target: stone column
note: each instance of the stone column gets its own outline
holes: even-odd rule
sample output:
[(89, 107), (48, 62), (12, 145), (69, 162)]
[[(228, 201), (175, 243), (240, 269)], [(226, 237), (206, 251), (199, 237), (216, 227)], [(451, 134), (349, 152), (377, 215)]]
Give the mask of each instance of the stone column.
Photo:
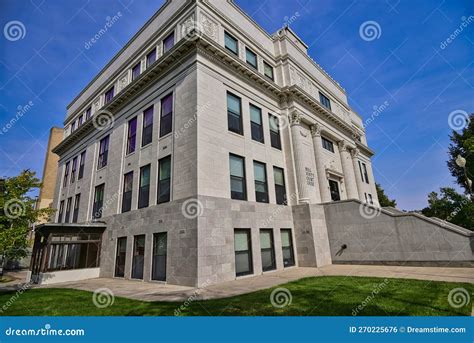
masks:
[(358, 189), (359, 200), (364, 201), (365, 201), (365, 199), (363, 189), (363, 182), (361, 178), (360, 172), (359, 170), (358, 157), (360, 153), (359, 149), (355, 148), (351, 150), (351, 154), (352, 158), (354, 172), (356, 181), (357, 191)]
[(344, 177), (345, 186), (347, 194), (347, 199), (359, 199), (359, 196), (357, 188), (353, 164), (350, 152), (349, 151), (349, 147), (346, 141), (343, 140), (338, 143), (341, 160)]
[(315, 157), (316, 168), (320, 193), (321, 202), (327, 202), (331, 201), (331, 199), (328, 180), (327, 181), (325, 166), (323, 162), (323, 158), (321, 134), (321, 127), (319, 124), (311, 125), (311, 132), (313, 140), (313, 145)]
[(299, 198), (298, 199), (298, 203), (309, 203), (309, 191), (306, 179), (306, 171), (305, 169), (304, 158), (303, 139), (301, 133), (301, 115), (297, 112), (293, 112), (290, 117), (291, 137), (294, 157), (295, 169), (295, 173), (297, 184)]

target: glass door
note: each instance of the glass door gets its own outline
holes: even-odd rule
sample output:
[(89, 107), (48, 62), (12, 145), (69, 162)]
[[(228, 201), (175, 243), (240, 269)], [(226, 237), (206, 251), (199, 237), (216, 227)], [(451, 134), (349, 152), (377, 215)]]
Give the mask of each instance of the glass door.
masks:
[(133, 253), (132, 268), (132, 272), (131, 277), (134, 279), (143, 279), (144, 260), (145, 242), (145, 235), (139, 235), (134, 237), (134, 246)]
[(125, 265), (126, 257), (126, 253), (127, 237), (119, 237), (117, 241), (116, 261), (115, 268), (115, 277), (124, 277)]
[(154, 233), (153, 252), (153, 259), (152, 276), (152, 280), (162, 281), (166, 281), (166, 271), (167, 249), (167, 233)]
[(275, 256), (274, 246), (273, 233), (272, 229), (261, 229), (260, 232), (261, 257), (262, 261), (262, 270), (267, 271), (276, 269)]
[(282, 229), (281, 232), (281, 238), (283, 257), (284, 267), (294, 266), (295, 265), (294, 254), (291, 231), (290, 229)]

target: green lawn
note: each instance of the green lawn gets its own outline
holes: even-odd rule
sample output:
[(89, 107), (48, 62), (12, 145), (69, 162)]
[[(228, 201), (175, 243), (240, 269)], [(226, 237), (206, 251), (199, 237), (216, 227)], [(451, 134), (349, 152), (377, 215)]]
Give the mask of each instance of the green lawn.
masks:
[[(145, 302), (116, 297), (113, 304), (105, 308), (98, 308), (93, 304), (91, 292), (67, 289), (34, 289), (25, 292), (12, 301), (12, 305), (3, 311), (2, 315), (65, 316), (81, 315), (94, 316), (117, 316), (174, 315), (176, 310), (182, 307), (181, 315), (211, 315), (215, 316), (224, 315), (250, 316), (259, 315), (340, 315), (351, 316), (358, 305), (364, 304), (362, 309), (357, 310), (357, 315), (367, 316), (380, 315), (400, 316), (421, 315), (425, 316), (440, 315), (471, 315), (472, 301), (461, 308), (452, 308), (448, 302), (448, 294), (452, 289), (462, 287), (472, 295), (474, 287), (470, 284), (394, 279), (337, 276), (339, 277), (321, 277), (304, 279), (279, 286), (291, 291), (292, 303), (282, 308), (276, 308), (271, 304), (270, 297), (273, 288), (239, 296), (224, 299), (204, 301), (189, 301), (188, 306), (183, 306), (183, 302)], [(14, 292), (0, 293), (0, 305), (5, 304), (15, 296)]]

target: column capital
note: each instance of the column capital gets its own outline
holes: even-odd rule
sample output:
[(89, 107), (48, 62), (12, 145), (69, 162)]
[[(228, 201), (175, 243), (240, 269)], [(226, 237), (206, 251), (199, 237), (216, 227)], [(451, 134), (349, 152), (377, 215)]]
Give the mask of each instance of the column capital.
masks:
[(346, 140), (342, 140), (338, 142), (338, 146), (340, 151), (342, 152), (343, 151), (347, 151), (349, 147), (349, 146)]
[(352, 158), (357, 158), (359, 156), (360, 152), (361, 151), (357, 148), (355, 148), (351, 150), (351, 154)]
[(317, 137), (321, 136), (321, 133), (322, 129), (321, 125), (316, 123), (316, 124), (311, 125), (310, 129), (312, 137)]
[(290, 126), (300, 125), (302, 117), (302, 116), (299, 112), (295, 111), (294, 111), (289, 115)]

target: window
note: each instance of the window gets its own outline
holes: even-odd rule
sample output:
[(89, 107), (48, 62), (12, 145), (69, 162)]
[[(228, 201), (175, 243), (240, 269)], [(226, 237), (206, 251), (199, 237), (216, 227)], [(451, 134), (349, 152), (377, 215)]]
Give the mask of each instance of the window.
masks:
[(163, 53), (165, 53), (171, 49), (174, 45), (174, 32), (173, 32), (167, 36), (163, 41)]
[(70, 214), (72, 202), (72, 197), (69, 197), (67, 200), (66, 204), (66, 208), (64, 221), (65, 223), (69, 223), (70, 219)]
[(151, 66), (150, 65), (154, 63), (156, 59), (156, 49), (153, 49), (146, 57), (146, 66), (147, 68)]
[(68, 270), (99, 267), (101, 239), (101, 235), (90, 233), (82, 233), (80, 234), (63, 234), (59, 235), (55, 234), (51, 235), (51, 245), (47, 247), (46, 255), (49, 256), (44, 271)]
[(150, 164), (140, 168), (140, 180), (139, 189), (138, 204), (138, 208), (142, 208), (150, 206), (149, 205), (149, 200), (150, 178), (150, 172), (151, 166)]
[(261, 260), (262, 259), (262, 271), (268, 271), (276, 269), (275, 253), (274, 248), (273, 229), (261, 229), (260, 232)]
[(170, 200), (171, 174), (171, 156), (168, 156), (159, 160), (158, 167), (158, 181), (157, 202), (158, 204), (171, 201)]
[(332, 201), (339, 201), (340, 199), (339, 185), (338, 182), (331, 180), (329, 180), (330, 192)]
[(132, 269), (131, 278), (136, 279), (143, 279), (144, 260), (145, 244), (145, 235), (138, 235), (134, 237), (134, 244), (132, 264)]
[(77, 156), (73, 158), (72, 164), (71, 177), (70, 182), (71, 184), (75, 182), (76, 173), (77, 169), (77, 162), (78, 158)]
[(284, 267), (288, 267), (296, 265), (295, 264), (294, 253), (292, 236), (291, 231), (290, 229), (281, 229), (281, 240), (283, 257), (283, 261)]
[(92, 218), (95, 219), (101, 218), (103, 213), (103, 206), (104, 194), (105, 184), (102, 184), (95, 187), (94, 199), (93, 208)]
[(78, 180), (82, 179), (84, 174), (85, 163), (86, 151), (83, 151), (80, 156), (80, 162), (78, 176)]
[(137, 121), (137, 117), (135, 117), (128, 122), (127, 146), (127, 148), (126, 153), (129, 154), (134, 152), (136, 147), (136, 137)]
[(323, 148), (333, 153), (334, 153), (334, 147), (333, 142), (323, 137), (321, 137), (322, 143)]
[(107, 165), (108, 156), (109, 136), (107, 136), (100, 140), (99, 151), (98, 161), (98, 165), (97, 169), (101, 169)]
[(86, 120), (88, 120), (91, 116), (92, 112), (92, 108), (90, 106), (88, 109), (87, 107), (86, 114)]
[(371, 194), (366, 194), (368, 195), (368, 199), (369, 203), (373, 205), (374, 204), (373, 199)]
[(133, 183), (133, 172), (130, 172), (126, 174), (125, 173), (124, 178), (123, 194), (122, 203), (122, 213), (127, 212), (131, 210), (132, 199)]
[(319, 94), (320, 98), (320, 101), (323, 106), (330, 110), (331, 110), (331, 104), (329, 98), (320, 92)]
[(241, 99), (238, 97), (230, 93), (227, 93), (227, 106), (228, 126), (228, 130), (239, 134), (243, 135), (242, 113), (241, 110)]
[(245, 162), (244, 158), (236, 155), (230, 154), (229, 160), (230, 166), (230, 174), (231, 196), (232, 199), (243, 200), (247, 200), (246, 190), (245, 167)]
[(155, 233), (153, 236), (153, 250), (152, 273), (152, 280), (162, 281), (166, 281), (166, 271), (167, 249), (167, 233), (165, 232), (163, 233)]
[(71, 124), (71, 133), (73, 133), (76, 129), (76, 123), (74, 120)]
[(114, 96), (114, 86), (112, 86), (105, 94), (105, 104), (107, 104), (112, 101), (112, 100)]
[(78, 117), (78, 128), (82, 126), (84, 117), (85, 116), (81, 115)]
[(64, 209), (64, 200), (62, 200), (61, 202), (60, 200), (60, 205), (58, 215), (57, 222), (60, 223), (61, 223), (63, 219)]
[(281, 150), (281, 141), (279, 125), (279, 118), (273, 115), (269, 115), (270, 136), (271, 142), (271, 146), (274, 148)]
[(76, 194), (75, 197), (74, 201), (74, 205), (72, 221), (73, 223), (77, 223), (78, 221), (79, 208), (80, 202), (80, 194)]
[(360, 173), (362, 181), (368, 184), (370, 183), (369, 181), (367, 169), (366, 164), (362, 162), (360, 160), (358, 161)]
[(161, 102), (161, 106), (160, 129), (160, 137), (164, 136), (172, 131), (172, 123), (173, 99), (173, 95), (172, 93), (162, 98)]
[(127, 242), (127, 237), (121, 237), (117, 239), (117, 245), (116, 256), (115, 271), (114, 276), (117, 277), (124, 277), (125, 273), (126, 252)]
[(267, 178), (266, 171), (266, 165), (260, 162), (254, 161), (254, 166), (255, 188), (255, 194), (257, 202), (267, 203), (269, 202), (268, 195)]
[(251, 241), (250, 230), (246, 229), (236, 229), (234, 233), (234, 239), (235, 261), (235, 266), (236, 276), (248, 275), (253, 273), (253, 268), (251, 246)]
[(151, 107), (150, 107), (144, 111), (143, 118), (142, 142), (142, 147), (152, 142), (153, 134), (153, 118), (154, 112), (153, 114), (154, 109), (152, 105)]
[(69, 170), (69, 168), (70, 162), (68, 161), (65, 166), (65, 169), (63, 183), (63, 187), (66, 187), (67, 185)]
[(141, 62), (138, 62), (132, 69), (132, 80), (135, 80), (141, 73)]
[(263, 63), (264, 67), (264, 74), (265, 76), (273, 81), (274, 79), (274, 74), (273, 67), (271, 65), (264, 61)]
[(246, 62), (251, 66), (256, 69), (257, 69), (257, 56), (254, 52), (247, 48), (246, 49)]
[(252, 139), (259, 142), (264, 143), (263, 127), (262, 120), (261, 109), (251, 104), (250, 107), (251, 130)]
[(286, 191), (284, 173), (283, 169), (278, 167), (273, 167), (274, 174), (274, 178), (276, 197), (276, 203), (281, 205), (285, 205), (287, 204)]
[(225, 48), (229, 50), (231, 52), (236, 55), (238, 55), (238, 43), (237, 39), (232, 36), (227, 32), (225, 32)]

